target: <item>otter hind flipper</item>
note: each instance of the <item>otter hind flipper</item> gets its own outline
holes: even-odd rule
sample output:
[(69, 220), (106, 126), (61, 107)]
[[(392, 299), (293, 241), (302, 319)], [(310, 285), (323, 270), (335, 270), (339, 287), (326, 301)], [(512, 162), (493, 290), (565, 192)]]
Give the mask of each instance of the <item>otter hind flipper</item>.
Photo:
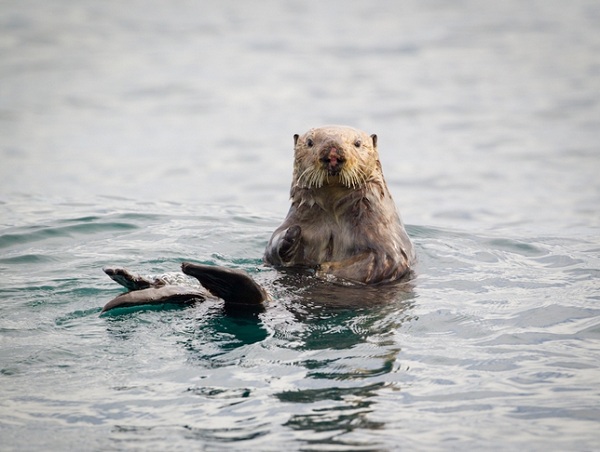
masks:
[(102, 269), (109, 277), (119, 284), (131, 291), (135, 291), (155, 287), (159, 287), (165, 284), (161, 280), (157, 279), (152, 280), (144, 277), (138, 274), (135, 274), (124, 268), (118, 267), (106, 267)]
[(226, 303), (252, 305), (259, 305), (268, 298), (267, 292), (245, 272), (241, 270), (233, 269), (217, 266), (203, 265), (184, 262), (181, 266), (183, 273), (197, 278), (202, 285), (212, 294), (217, 297), (223, 299)]
[(153, 287), (131, 291), (121, 294), (110, 301), (103, 307), (102, 313), (117, 308), (127, 308), (166, 304), (186, 305), (205, 300), (205, 294), (200, 290), (196, 290), (192, 288), (172, 285), (165, 285), (160, 287)]

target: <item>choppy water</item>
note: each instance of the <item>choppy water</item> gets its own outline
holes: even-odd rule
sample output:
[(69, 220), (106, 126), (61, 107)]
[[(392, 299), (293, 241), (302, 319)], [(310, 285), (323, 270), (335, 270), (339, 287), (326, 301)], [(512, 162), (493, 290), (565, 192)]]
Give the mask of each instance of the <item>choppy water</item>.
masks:
[[(595, 450), (600, 442), (600, 177), (600, 8), (596, 1), (324, 2), (59, 2), (0, 2), (0, 440), (2, 450), (232, 450)], [(384, 172), (420, 256), (415, 279), (409, 289), (332, 293), (321, 286), (312, 287), (261, 265), (262, 248), (287, 211), (292, 134), (323, 123), (347, 123), (378, 134)], [(121, 290), (100, 271), (104, 265), (122, 265), (150, 274), (176, 270), (182, 259), (245, 268), (270, 289), (275, 300), (260, 317), (227, 317), (219, 303), (204, 303), (182, 309), (153, 309), (99, 317), (100, 307)]]

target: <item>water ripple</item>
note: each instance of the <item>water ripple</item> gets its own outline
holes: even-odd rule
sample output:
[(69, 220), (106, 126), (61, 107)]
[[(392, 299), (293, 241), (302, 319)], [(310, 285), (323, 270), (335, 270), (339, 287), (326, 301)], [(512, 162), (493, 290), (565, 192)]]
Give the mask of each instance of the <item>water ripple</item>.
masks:
[(69, 238), (81, 235), (92, 235), (104, 232), (116, 232), (137, 229), (136, 225), (131, 223), (112, 221), (107, 222), (101, 221), (94, 217), (89, 217), (85, 219), (71, 220), (68, 222), (77, 221), (77, 224), (65, 226), (48, 226), (42, 227), (34, 226), (27, 228), (29, 231), (17, 233), (4, 233), (0, 235), (0, 248), (7, 248), (12, 246), (19, 245), (51, 239)]

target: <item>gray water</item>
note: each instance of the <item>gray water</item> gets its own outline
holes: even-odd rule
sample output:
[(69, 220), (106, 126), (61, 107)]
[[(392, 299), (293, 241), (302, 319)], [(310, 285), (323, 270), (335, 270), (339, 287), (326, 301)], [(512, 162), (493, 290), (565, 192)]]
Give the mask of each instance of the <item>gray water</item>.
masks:
[[(288, 1), (50, 2), (0, 1), (0, 445), (1, 450), (593, 450), (600, 444), (600, 100), (600, 4), (596, 1)], [(338, 292), (265, 268), (260, 261), (267, 239), (286, 214), (292, 162), (292, 135), (328, 123), (352, 125), (378, 135), (384, 174), (420, 256), (415, 278), (408, 289)], [(99, 316), (101, 306), (121, 290), (100, 271), (104, 265), (122, 265), (146, 274), (176, 271), (182, 260), (244, 268), (268, 288), (275, 299), (259, 317), (231, 317), (218, 302)]]

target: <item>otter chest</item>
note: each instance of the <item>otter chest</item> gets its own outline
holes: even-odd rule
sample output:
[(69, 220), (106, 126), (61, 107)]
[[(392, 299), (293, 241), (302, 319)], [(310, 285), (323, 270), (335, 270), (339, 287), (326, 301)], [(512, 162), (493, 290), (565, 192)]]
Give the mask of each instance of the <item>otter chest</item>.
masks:
[(368, 233), (357, 217), (348, 210), (335, 211), (325, 210), (315, 205), (303, 216), (305, 220), (300, 223), (302, 230), (303, 258), (308, 263), (319, 263), (328, 261), (345, 259), (367, 248), (366, 241)]

